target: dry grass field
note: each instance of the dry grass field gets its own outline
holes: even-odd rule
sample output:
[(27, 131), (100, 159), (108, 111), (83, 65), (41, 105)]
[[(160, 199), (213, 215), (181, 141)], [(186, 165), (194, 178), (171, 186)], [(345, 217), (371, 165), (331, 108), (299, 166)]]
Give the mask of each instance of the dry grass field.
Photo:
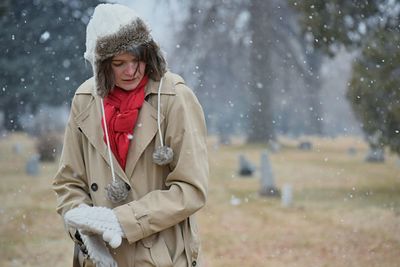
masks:
[[(251, 178), (240, 178), (237, 173), (238, 155), (243, 154), (257, 165), (264, 150), (263, 146), (243, 145), (240, 140), (229, 146), (218, 146), (211, 137), (209, 144), (211, 175), (208, 204), (198, 215), (202, 239), (205, 267), (243, 266), (248, 267), (264, 266), (269, 267), (294, 266), (302, 267), (319, 266), (385, 267), (400, 266), (400, 164), (396, 156), (388, 154), (384, 164), (374, 164), (363, 162), (367, 147), (362, 141), (354, 138), (342, 138), (330, 139), (312, 138), (313, 146), (312, 151), (301, 151), (297, 149), (297, 141), (286, 139), (279, 140), (282, 146), (279, 152), (269, 154), (277, 187), (281, 189), (286, 184), (291, 184), (294, 194), (292, 207), (283, 207), (279, 198), (267, 198), (259, 196), (259, 179), (258, 174)], [(32, 177), (25, 175), (25, 162), (34, 152), (33, 141), (21, 134), (0, 138), (0, 267), (16, 266), (71, 266), (72, 244), (64, 233), (61, 220), (55, 212), (55, 197), (50, 188), (52, 177), (57, 167), (55, 163), (41, 164), (39, 176)], [(23, 151), (18, 155), (13, 152), (14, 143), (22, 143)], [(356, 150), (356, 154), (347, 153), (350, 146)], [(231, 199), (239, 200), (234, 206)]]

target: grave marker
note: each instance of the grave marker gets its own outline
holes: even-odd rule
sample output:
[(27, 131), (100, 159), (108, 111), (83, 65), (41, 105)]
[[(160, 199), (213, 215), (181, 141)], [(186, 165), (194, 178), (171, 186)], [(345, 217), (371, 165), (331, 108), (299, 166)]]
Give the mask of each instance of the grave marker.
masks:
[(31, 176), (37, 176), (39, 173), (39, 155), (36, 155), (36, 154), (32, 156), (31, 157), (27, 162), (26, 165), (26, 173)]
[(244, 176), (252, 176), (255, 170), (255, 168), (251, 162), (242, 154), (240, 154), (239, 157), (239, 172), (238, 170), (239, 175)]
[(263, 152), (261, 156), (261, 162), (260, 166), (261, 176), (261, 185), (260, 194), (264, 196), (279, 197), (280, 193), (278, 189), (276, 188), (272, 168), (270, 164), (268, 154), (267, 152)]

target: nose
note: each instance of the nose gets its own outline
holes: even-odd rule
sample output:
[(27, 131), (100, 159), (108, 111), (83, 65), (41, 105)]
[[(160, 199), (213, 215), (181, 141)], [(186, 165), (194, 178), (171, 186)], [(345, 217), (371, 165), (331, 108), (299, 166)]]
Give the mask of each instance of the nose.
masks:
[(133, 76), (135, 74), (137, 67), (137, 63), (133, 62), (129, 62), (126, 67), (124, 71), (125, 74), (131, 76)]

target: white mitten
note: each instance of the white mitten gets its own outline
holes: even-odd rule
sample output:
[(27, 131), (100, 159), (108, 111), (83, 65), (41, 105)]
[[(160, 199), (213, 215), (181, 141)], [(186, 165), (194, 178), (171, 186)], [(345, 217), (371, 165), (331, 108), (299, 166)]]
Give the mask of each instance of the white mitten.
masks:
[(126, 237), (117, 218), (112, 209), (104, 207), (92, 207), (85, 205), (80, 206), (70, 210), (65, 213), (64, 218), (67, 224), (78, 229), (83, 232), (91, 232), (96, 233), (102, 235), (104, 241), (108, 242), (111, 247), (116, 248), (120, 246), (122, 241), (122, 237)]
[(118, 267), (117, 263), (116, 262), (111, 255), (106, 246), (104, 241), (103, 241), (99, 235), (87, 235), (80, 232), (80, 235), (84, 244), (86, 247), (89, 257), (97, 267)]

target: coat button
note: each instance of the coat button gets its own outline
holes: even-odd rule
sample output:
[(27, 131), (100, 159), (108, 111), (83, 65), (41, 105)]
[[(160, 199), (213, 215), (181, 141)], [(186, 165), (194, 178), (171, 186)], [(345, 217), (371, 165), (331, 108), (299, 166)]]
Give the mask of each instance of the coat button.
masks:
[(196, 260), (193, 260), (192, 262), (192, 266), (195, 267), (197, 264)]
[(126, 188), (129, 192), (131, 190), (131, 186), (127, 183), (125, 183)]
[(98, 185), (96, 183), (92, 183), (91, 186), (92, 191), (97, 191), (98, 189)]

